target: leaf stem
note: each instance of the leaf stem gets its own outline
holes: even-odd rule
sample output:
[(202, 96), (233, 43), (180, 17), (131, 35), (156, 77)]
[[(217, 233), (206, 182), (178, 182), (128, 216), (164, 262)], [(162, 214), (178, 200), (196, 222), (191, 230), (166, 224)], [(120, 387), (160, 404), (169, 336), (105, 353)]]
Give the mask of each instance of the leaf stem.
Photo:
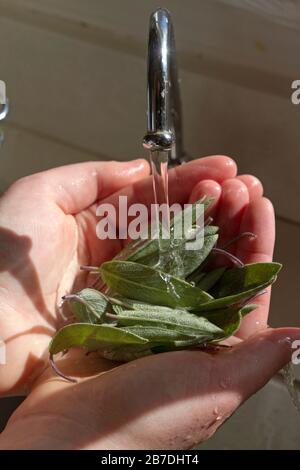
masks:
[(80, 303), (87, 307), (89, 307), (89, 306), (88, 302), (87, 302), (78, 295), (76, 294), (69, 294), (71, 295), (66, 295), (62, 297), (63, 302), (70, 301), (75, 301)]
[(77, 383), (77, 380), (66, 375), (61, 372), (56, 365), (54, 361), (53, 354), (50, 354), (50, 358), (49, 359), (51, 367), (56, 374), (62, 378), (72, 383)]
[(212, 247), (212, 252), (217, 253), (215, 254), (220, 254), (226, 257), (232, 261), (235, 265), (239, 267), (243, 267), (244, 265), (244, 264), (241, 260), (231, 253), (226, 251), (223, 249), (214, 247), (213, 249)]
[(80, 265), (80, 270), (85, 271), (87, 271), (91, 273), (92, 274), (99, 274), (99, 268), (95, 266), (82, 265), (81, 267)]
[(227, 242), (220, 248), (224, 249), (228, 248), (227, 247), (245, 237), (247, 237), (255, 239), (257, 238), (257, 235), (252, 232), (242, 232), (242, 233), (233, 238)]
[(106, 318), (107, 317), (114, 320), (118, 320), (118, 315), (107, 312), (105, 314)]
[(207, 217), (207, 218), (204, 223), (204, 226), (208, 226), (209, 225), (213, 222), (213, 218), (211, 216)]

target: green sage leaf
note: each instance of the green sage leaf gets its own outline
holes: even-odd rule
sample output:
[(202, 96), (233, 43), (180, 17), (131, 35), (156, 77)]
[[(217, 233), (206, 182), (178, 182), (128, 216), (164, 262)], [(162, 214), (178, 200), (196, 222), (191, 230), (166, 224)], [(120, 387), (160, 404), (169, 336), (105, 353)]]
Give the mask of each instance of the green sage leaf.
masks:
[(218, 339), (218, 341), (222, 340), (231, 336), (237, 332), (240, 327), (241, 321), (244, 316), (252, 311), (258, 307), (254, 304), (249, 304), (242, 308), (234, 307), (217, 310), (202, 313), (209, 321), (220, 328), (224, 332), (224, 336)]
[[(249, 299), (257, 293), (264, 289), (275, 281), (277, 273), (281, 270), (282, 265), (278, 263), (257, 263), (246, 265), (241, 268), (234, 268), (226, 271), (222, 277), (219, 283), (216, 295), (218, 298), (201, 305), (197, 309), (197, 313), (224, 308), (238, 303), (244, 300)], [(196, 314), (196, 309), (192, 311)]]
[(84, 323), (101, 323), (107, 309), (109, 303), (107, 298), (100, 292), (91, 288), (87, 288), (74, 295), (65, 296), (67, 301), (68, 299), (70, 308), (77, 320)]
[[(149, 238), (136, 240), (129, 243), (115, 258), (115, 260), (124, 260), (136, 262), (149, 266), (156, 266), (159, 260), (159, 239), (154, 237), (150, 238), (151, 230), (150, 229), (148, 236)], [(182, 224), (184, 217), (191, 217), (192, 227), (196, 222), (196, 214), (197, 216), (196, 208), (198, 204), (204, 204), (204, 211), (208, 208), (212, 201), (212, 198), (208, 199), (204, 197), (192, 204), (188, 206), (185, 210), (177, 214), (171, 219), (170, 228), (170, 237), (172, 238), (178, 229), (178, 226)], [(218, 227), (209, 225), (204, 228), (204, 237), (217, 234)], [(183, 246), (186, 242), (186, 238), (182, 237), (181, 246)], [(183, 235), (183, 227), (181, 227)]]
[(160, 308), (160, 310), (137, 311), (125, 310), (117, 316), (116, 320), (119, 326), (123, 327), (139, 325), (142, 326), (149, 326), (160, 327), (175, 330), (180, 334), (190, 336), (204, 336), (208, 339), (218, 336), (223, 332), (218, 327), (206, 319), (190, 313), (186, 311), (166, 308)]
[(219, 228), (218, 226), (209, 225), (205, 226), (204, 235), (205, 236), (211, 236), (217, 234), (219, 230)]
[[(204, 240), (203, 247), (198, 250), (187, 250), (185, 247), (187, 242), (187, 238), (177, 239), (172, 242), (176, 244), (175, 251), (181, 251), (184, 259), (184, 272), (182, 277), (185, 277), (203, 262), (208, 255), (218, 238), (217, 231), (219, 227), (207, 226), (204, 229)], [(158, 239), (147, 240), (138, 246), (134, 253), (130, 253), (130, 248), (125, 258), (123, 251), (122, 260), (137, 262), (144, 265), (152, 267), (159, 267), (159, 243)], [(172, 272), (167, 271), (172, 275)]]
[(153, 304), (171, 307), (196, 308), (201, 304), (213, 299), (212, 296), (182, 280), (176, 278), (170, 275), (146, 266), (141, 265), (137, 263), (122, 261), (111, 261), (103, 264), (100, 269), (101, 275), (103, 279), (110, 288), (122, 296), (148, 303)]
[[(201, 205), (203, 210), (202, 213), (204, 214), (207, 209), (214, 200), (211, 198), (202, 197), (202, 198), (192, 204), (188, 204), (183, 211), (181, 211), (174, 216), (171, 220), (170, 227), (170, 234), (172, 239), (177, 233), (184, 235), (183, 239), (190, 239), (189, 232), (193, 233), (193, 229), (197, 221), (197, 215), (198, 210), (198, 206)], [(187, 227), (187, 221), (191, 222), (190, 223), (190, 231), (184, 232)]]
[(150, 326), (136, 325), (134, 326), (124, 327), (124, 330), (131, 333), (142, 337), (148, 340), (151, 345), (158, 343), (161, 344), (173, 343), (176, 341), (180, 341), (188, 340), (194, 337), (194, 336), (182, 334), (178, 331), (156, 326)]
[(51, 341), (49, 349), (51, 354), (56, 354), (72, 347), (79, 346), (83, 347), (89, 351), (93, 351), (110, 348), (122, 345), (141, 345), (147, 343), (147, 340), (132, 333), (109, 325), (94, 325), (87, 323), (73, 323), (75, 324), (68, 325), (59, 330)]
[(226, 267), (221, 267), (213, 270), (207, 273), (203, 273), (204, 275), (198, 281), (194, 281), (196, 286), (205, 291), (208, 291), (214, 287), (214, 286), (219, 280), (222, 276), (226, 270)]
[(143, 357), (147, 356), (152, 354), (152, 350), (150, 349), (148, 344), (146, 345), (135, 345), (117, 346), (110, 348), (106, 348), (100, 351), (102, 357), (110, 360), (124, 362), (128, 362)]
[(233, 295), (239, 292), (243, 292), (261, 286), (265, 287), (265, 284), (269, 283), (274, 276), (276, 276), (282, 267), (280, 263), (271, 262), (269, 263), (257, 263), (245, 265), (244, 267), (228, 269), (221, 278), (218, 288), (218, 297), (224, 297), (229, 295)]
[[(145, 312), (154, 313), (168, 313), (174, 311), (174, 309), (165, 306), (149, 304), (149, 303), (142, 302), (124, 297), (117, 296), (109, 298), (114, 307), (116, 302), (119, 308), (114, 308), (116, 314), (122, 314), (123, 311), (134, 310)], [(182, 308), (175, 311), (186, 312)]]
[(190, 250), (184, 249), (182, 255), (183, 259), (184, 271), (183, 276), (184, 278), (188, 276), (198, 268), (204, 261), (208, 256), (215, 245), (219, 236), (217, 235), (212, 235), (204, 237), (203, 244), (202, 248), (198, 250)]

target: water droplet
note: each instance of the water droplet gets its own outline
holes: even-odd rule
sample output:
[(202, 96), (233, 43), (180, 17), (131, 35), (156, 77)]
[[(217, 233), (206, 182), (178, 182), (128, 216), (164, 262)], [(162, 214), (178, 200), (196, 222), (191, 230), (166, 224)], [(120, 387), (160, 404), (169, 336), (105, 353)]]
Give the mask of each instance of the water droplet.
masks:
[(228, 384), (226, 380), (221, 380), (219, 384), (222, 389), (226, 389), (228, 386)]
[(286, 338), (282, 338), (278, 340), (279, 345), (280, 344), (284, 344), (290, 347), (291, 347), (291, 346), (293, 342), (293, 340), (289, 337), (284, 337)]
[(214, 423), (221, 420), (222, 418), (222, 417), (219, 413), (219, 411), (217, 407), (216, 406), (213, 410), (213, 414), (215, 417), (214, 421), (213, 421)]

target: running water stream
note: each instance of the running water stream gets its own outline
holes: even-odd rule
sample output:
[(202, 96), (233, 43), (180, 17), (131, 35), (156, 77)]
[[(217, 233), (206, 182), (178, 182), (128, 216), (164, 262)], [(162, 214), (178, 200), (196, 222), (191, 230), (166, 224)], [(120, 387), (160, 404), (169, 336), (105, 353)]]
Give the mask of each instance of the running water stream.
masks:
[(168, 176), (168, 164), (169, 152), (165, 151), (151, 151), (150, 156), (155, 208), (155, 230), (158, 238), (159, 248), (159, 258), (158, 263), (160, 270), (171, 273), (179, 277), (182, 272), (183, 265), (182, 258), (182, 247), (171, 235), (170, 230), (171, 224), (169, 199)]
[(150, 154), (150, 159), (152, 175), (155, 209), (155, 228), (158, 234), (160, 257), (159, 261), (161, 266), (165, 266), (167, 259), (165, 259), (168, 253), (170, 246), (170, 240), (169, 236), (170, 230), (170, 214), (169, 205), (168, 182), (168, 152), (162, 151), (152, 151)]

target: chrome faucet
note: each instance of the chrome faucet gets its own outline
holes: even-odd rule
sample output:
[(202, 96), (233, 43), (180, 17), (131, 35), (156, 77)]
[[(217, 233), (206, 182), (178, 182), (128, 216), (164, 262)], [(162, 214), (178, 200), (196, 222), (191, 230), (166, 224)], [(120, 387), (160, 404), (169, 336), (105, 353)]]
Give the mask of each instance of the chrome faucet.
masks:
[[(5, 100), (2, 105), (1, 103), (0, 117), (0, 121), (5, 119), (9, 111), (9, 102), (7, 98)], [(3, 143), (4, 139), (4, 134), (2, 130), (0, 128), (0, 145)]]
[(169, 160), (169, 164), (172, 166), (188, 161), (183, 149), (182, 124), (182, 117), (180, 93), (177, 70), (176, 52), (175, 45), (174, 30), (170, 13), (165, 9), (160, 8), (153, 13), (150, 18), (148, 48), (147, 97), (147, 102), (148, 110), (147, 114), (148, 124), (148, 130), (143, 140), (143, 146), (150, 151), (161, 151), (168, 152)]
[(6, 117), (8, 113), (9, 109), (8, 99), (7, 101), (6, 99), (6, 101), (2, 106), (2, 108), (0, 112), (0, 120), (4, 120)]

